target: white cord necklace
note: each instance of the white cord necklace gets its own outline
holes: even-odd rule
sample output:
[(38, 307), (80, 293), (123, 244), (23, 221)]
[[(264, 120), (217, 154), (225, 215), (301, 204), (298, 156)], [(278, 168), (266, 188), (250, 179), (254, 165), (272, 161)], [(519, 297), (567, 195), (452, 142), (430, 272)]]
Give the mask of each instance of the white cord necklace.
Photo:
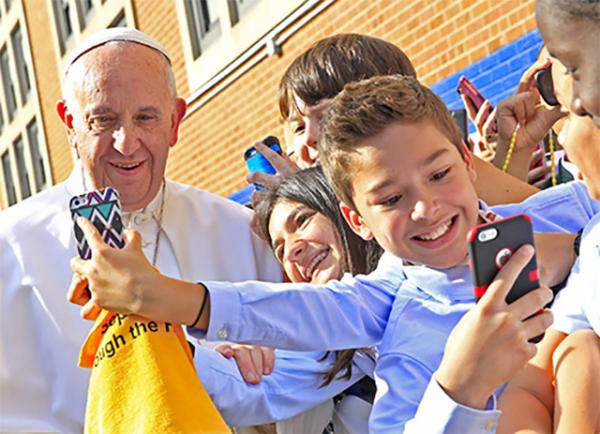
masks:
[(161, 192), (161, 199), (159, 211), (158, 218), (152, 212), (152, 218), (156, 223), (158, 227), (156, 233), (155, 238), (155, 242), (152, 260), (152, 265), (156, 266), (157, 259), (158, 255), (160, 240), (160, 236), (162, 231), (162, 227), (163, 215), (164, 211), (166, 182), (163, 177)]

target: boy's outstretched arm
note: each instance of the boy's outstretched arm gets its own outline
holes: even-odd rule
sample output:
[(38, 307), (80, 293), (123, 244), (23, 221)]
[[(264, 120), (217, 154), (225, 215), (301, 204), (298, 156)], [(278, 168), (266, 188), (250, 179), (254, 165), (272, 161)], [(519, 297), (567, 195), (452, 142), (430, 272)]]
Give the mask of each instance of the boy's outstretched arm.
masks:
[(499, 273), (477, 305), (461, 319), (451, 334), (446, 345), (444, 356), (435, 377), (439, 384), (453, 400), (468, 407), (484, 409), (496, 389), (515, 376), (518, 372), (537, 352), (536, 345), (527, 341), (545, 332), (552, 322), (552, 313), (543, 308), (552, 298), (552, 291), (544, 286), (528, 293), (511, 304), (506, 303), (505, 298), (522, 269), (532, 257), (534, 251), (532, 246), (523, 246), (516, 252)]
[[(120, 251), (105, 244), (100, 234), (89, 220), (80, 217), (78, 223), (84, 233), (92, 252), (92, 259), (86, 260), (76, 257), (71, 260), (71, 268), (74, 274), (67, 298), (73, 303), (82, 305), (81, 316), (87, 319), (95, 319), (102, 308), (124, 314), (135, 314), (159, 321), (172, 322), (191, 325), (195, 320), (199, 301), (202, 302), (205, 293), (200, 285), (169, 278), (161, 274), (144, 256), (141, 246), (141, 238), (138, 232), (133, 230), (125, 230), (122, 235), (126, 245)], [(210, 312), (210, 302), (208, 298), (203, 311)]]
[(366, 347), (376, 344), (383, 334), (395, 295), (404, 277), (400, 261), (390, 256), (382, 258), (376, 271), (367, 276), (349, 277), (318, 286), (305, 283), (223, 282), (190, 283), (162, 275), (143, 255), (139, 233), (131, 230), (124, 231), (125, 248), (119, 250), (106, 245), (92, 223), (80, 217), (79, 222), (93, 253), (90, 260), (72, 259), (71, 268), (75, 274), (68, 297), (71, 302), (83, 305), (82, 316), (89, 318), (100, 307), (123, 314), (135, 314), (160, 321), (179, 323), (205, 330), (207, 339), (265, 345), (276, 348), (304, 351)]

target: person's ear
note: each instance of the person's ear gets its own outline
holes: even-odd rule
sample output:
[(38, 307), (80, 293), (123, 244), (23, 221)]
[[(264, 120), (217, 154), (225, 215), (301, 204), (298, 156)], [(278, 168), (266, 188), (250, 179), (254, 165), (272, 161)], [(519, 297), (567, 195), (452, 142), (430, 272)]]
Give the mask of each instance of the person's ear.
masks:
[(178, 142), (178, 137), (179, 127), (182, 120), (186, 113), (187, 109), (187, 104), (185, 100), (181, 98), (176, 98), (175, 102), (175, 106), (173, 112), (171, 120), (171, 140), (169, 145), (170, 147), (174, 146)]
[(373, 237), (373, 235), (369, 228), (366, 225), (361, 215), (356, 211), (347, 205), (343, 202), (340, 202), (339, 206), (342, 214), (345, 220), (352, 230), (354, 232), (365, 241), (371, 240)]
[(77, 143), (75, 139), (75, 133), (73, 125), (73, 116), (68, 108), (65, 100), (59, 100), (56, 105), (56, 109), (59, 116), (65, 128), (66, 133), (70, 144), (74, 149), (77, 149)]
[(473, 183), (475, 182), (477, 177), (477, 173), (474, 167), (474, 159), (473, 155), (467, 145), (466, 145), (464, 141), (461, 144), (463, 152), (463, 158), (470, 178)]

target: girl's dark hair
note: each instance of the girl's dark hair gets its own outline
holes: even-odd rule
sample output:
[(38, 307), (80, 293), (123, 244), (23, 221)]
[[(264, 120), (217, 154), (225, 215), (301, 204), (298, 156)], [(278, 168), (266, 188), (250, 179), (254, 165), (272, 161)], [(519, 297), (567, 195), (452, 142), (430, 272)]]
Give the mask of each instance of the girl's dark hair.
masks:
[[(375, 240), (365, 241), (353, 232), (345, 222), (339, 208), (339, 203), (324, 174), (321, 167), (313, 167), (296, 173), (285, 178), (277, 188), (269, 190), (265, 198), (261, 201), (256, 210), (260, 231), (271, 245), (269, 229), (270, 218), (274, 208), (280, 201), (287, 200), (300, 203), (328, 218), (338, 230), (338, 234), (345, 254), (343, 270), (352, 274), (367, 274), (375, 269), (383, 250)], [(351, 378), (352, 359), (356, 349), (335, 351), (336, 360), (332, 369), (325, 374), (324, 386), (332, 382), (341, 371), (340, 378)]]

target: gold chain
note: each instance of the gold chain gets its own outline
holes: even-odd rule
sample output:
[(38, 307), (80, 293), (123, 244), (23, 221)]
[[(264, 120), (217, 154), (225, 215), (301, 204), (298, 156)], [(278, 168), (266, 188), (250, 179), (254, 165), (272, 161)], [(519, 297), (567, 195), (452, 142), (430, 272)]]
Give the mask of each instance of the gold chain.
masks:
[(502, 167), (502, 172), (507, 172), (508, 167), (514, 150), (517, 138), (517, 134), (520, 127), (520, 123), (517, 123), (515, 128), (512, 134), (511, 140), (504, 163)]
[[(505, 160), (502, 167), (502, 172), (507, 172), (507, 171), (516, 143), (518, 131), (520, 129), (520, 125), (518, 122), (512, 134), (511, 139)], [(551, 178), (552, 186), (556, 186), (557, 184), (556, 168), (555, 159), (555, 149), (552, 130), (550, 130), (549, 137), (549, 144), (551, 164)]]
[(551, 162), (551, 166), (552, 186), (556, 186), (557, 184), (556, 168), (555, 163), (555, 149), (552, 128), (549, 133), (549, 146)]

